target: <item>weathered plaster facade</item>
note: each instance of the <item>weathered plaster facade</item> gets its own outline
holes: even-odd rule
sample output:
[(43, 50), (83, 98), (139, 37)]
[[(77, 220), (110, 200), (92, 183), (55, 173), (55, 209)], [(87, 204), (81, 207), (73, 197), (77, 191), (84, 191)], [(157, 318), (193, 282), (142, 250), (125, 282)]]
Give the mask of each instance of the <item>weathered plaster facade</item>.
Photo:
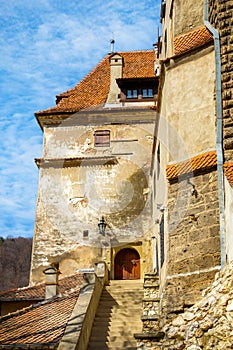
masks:
[[(32, 274), (36, 274), (37, 268), (55, 260), (59, 261), (62, 271), (73, 272), (76, 268), (92, 267), (97, 260), (102, 258), (103, 249), (108, 248), (112, 245), (116, 247), (146, 239), (150, 237), (149, 176), (153, 137), (153, 127), (154, 111), (137, 113), (137, 117), (141, 122), (134, 120), (133, 114), (121, 112), (119, 116), (124, 116), (125, 122), (116, 125), (113, 121), (102, 126), (94, 123), (86, 125), (66, 126), (64, 122), (61, 126), (45, 128), (44, 133), (44, 144), (43, 155), (44, 161), (40, 160), (40, 172), (39, 193), (37, 205), (36, 232), (35, 232)], [(94, 134), (96, 130), (110, 130), (110, 147), (94, 147)], [(106, 237), (100, 237), (98, 230), (98, 221), (103, 214), (108, 225), (106, 231)], [(143, 261), (143, 270), (149, 267)], [(75, 163), (74, 156), (81, 161)], [(110, 118), (110, 112), (106, 115), (106, 119)], [(70, 159), (70, 164), (66, 164), (67, 159)], [(109, 266), (111, 272), (113, 267)]]
[[(215, 122), (215, 107), (214, 92), (215, 84), (214, 55), (213, 46), (183, 56), (172, 58), (164, 63), (164, 73), (165, 77), (162, 89), (162, 94), (167, 97), (161, 100), (160, 118), (164, 118), (166, 122), (161, 122), (161, 128), (164, 128), (164, 123), (167, 123), (167, 140), (161, 140), (169, 149), (169, 162), (178, 162), (191, 157), (206, 150), (215, 148), (216, 139), (215, 136), (216, 131)], [(164, 131), (159, 129), (159, 136), (163, 137)]]
[[(188, 32), (198, 27), (203, 25), (203, 16), (204, 12), (203, 3), (202, 1), (197, 1), (190, 3), (190, 1), (173, 0), (171, 1), (167, 1), (169, 7), (169, 2), (170, 4), (170, 15), (174, 18), (173, 22), (174, 32), (174, 37), (175, 37), (186, 32)], [(174, 13), (171, 12), (174, 11)]]
[(193, 30), (195, 28), (202, 26), (203, 24), (204, 9), (202, 1), (193, 1), (191, 5), (189, 1), (184, 2), (180, 0), (168, 0), (162, 1), (161, 8), (161, 14), (162, 32), (160, 52), (160, 59), (173, 56), (174, 50), (174, 45), (173, 38)]
[[(44, 135), (42, 158), (36, 160), (40, 172), (31, 273), (31, 284), (41, 280), (41, 272), (45, 266), (54, 262), (58, 263), (63, 274), (71, 274), (78, 269), (93, 268), (98, 261), (104, 260), (108, 268), (109, 278), (114, 279), (117, 253), (124, 249), (131, 249), (139, 259), (139, 274), (136, 278), (142, 278), (145, 271), (150, 270), (152, 257), (151, 242), (152, 235), (150, 173), (152, 156), (153, 136), (156, 113), (154, 109), (157, 86), (154, 68), (154, 51), (133, 53), (113, 54), (104, 60), (75, 88), (61, 95), (55, 108), (37, 114), (38, 121), (43, 129)], [(80, 99), (82, 106), (89, 97), (82, 84), (86, 84), (88, 89), (95, 91), (99, 89), (97, 75), (99, 69), (101, 79), (105, 73), (108, 90), (104, 86), (101, 93), (105, 95), (105, 104), (99, 105), (97, 96), (94, 102), (89, 102), (89, 108), (72, 113), (68, 113)], [(102, 216), (107, 224), (105, 235), (99, 233), (98, 224)], [(140, 56), (145, 57), (146, 63), (139, 60)], [(73, 98), (73, 92), (77, 88), (77, 97)], [(84, 80), (92, 84), (92, 89)], [(131, 66), (138, 66), (137, 70)], [(63, 108), (63, 95), (65, 103)]]

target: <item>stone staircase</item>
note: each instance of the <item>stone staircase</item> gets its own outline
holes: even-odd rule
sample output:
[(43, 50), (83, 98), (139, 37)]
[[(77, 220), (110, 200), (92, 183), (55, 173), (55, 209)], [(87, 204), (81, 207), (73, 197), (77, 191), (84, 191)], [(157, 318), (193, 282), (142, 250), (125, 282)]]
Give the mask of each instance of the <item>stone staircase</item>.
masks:
[(143, 285), (142, 280), (122, 280), (118, 281), (114, 280), (115, 281), (110, 281), (110, 285), (105, 287), (102, 293), (100, 301), (97, 310), (87, 350), (95, 350), (99, 349), (104, 350), (108, 349), (111, 350), (121, 350), (125, 349), (132, 350), (136, 350), (136, 341), (134, 338), (134, 333), (141, 331), (142, 325), (141, 317), (142, 313)]

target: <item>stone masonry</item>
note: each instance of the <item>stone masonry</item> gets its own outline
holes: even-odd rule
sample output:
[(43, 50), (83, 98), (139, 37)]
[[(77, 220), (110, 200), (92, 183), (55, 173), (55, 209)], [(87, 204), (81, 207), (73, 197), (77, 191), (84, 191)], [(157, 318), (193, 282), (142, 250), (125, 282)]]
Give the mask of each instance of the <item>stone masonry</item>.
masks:
[[(186, 175), (182, 178), (171, 180), (169, 186), (168, 208), (169, 218), (169, 237), (168, 239), (169, 251), (167, 259), (167, 275), (166, 282), (163, 294), (162, 318), (173, 317), (177, 312), (181, 312), (192, 305), (200, 299), (202, 290), (213, 281), (214, 276), (220, 265), (220, 250), (219, 227), (218, 201), (217, 188), (217, 172), (213, 168), (211, 172), (205, 172), (200, 170), (199, 173), (190, 178)], [(193, 192), (193, 186), (195, 186), (195, 192)]]
[(160, 309), (159, 286), (159, 277), (154, 273), (147, 273), (144, 277), (144, 285), (143, 312), (143, 316), (141, 317), (142, 321), (142, 332), (134, 335), (137, 341), (137, 350), (151, 348), (153, 344), (157, 344), (158, 341), (164, 337), (164, 333), (160, 331)]
[(172, 350), (176, 349), (197, 350), (225, 350), (232, 349), (233, 337), (233, 294), (232, 290), (233, 276), (233, 264), (231, 263), (222, 271), (217, 273), (215, 277), (215, 282), (202, 292), (202, 299), (187, 311), (177, 317), (170, 323), (165, 326), (162, 330), (166, 336), (162, 340), (149, 349), (161, 349)]
[(222, 86), (223, 119), (223, 136), (224, 150), (225, 160), (228, 161), (233, 159), (233, 89), (233, 18), (232, 14), (233, 8), (233, 4), (232, 0), (209, 0), (210, 12), (210, 21), (213, 26), (219, 31), (220, 37), (221, 52)]

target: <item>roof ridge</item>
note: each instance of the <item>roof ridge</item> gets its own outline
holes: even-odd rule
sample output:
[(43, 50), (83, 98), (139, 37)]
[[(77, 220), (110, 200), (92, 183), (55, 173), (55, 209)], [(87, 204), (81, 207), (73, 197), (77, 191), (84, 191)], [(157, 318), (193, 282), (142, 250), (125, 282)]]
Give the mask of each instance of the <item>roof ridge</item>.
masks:
[(93, 74), (96, 69), (97, 71), (98, 66), (99, 66), (108, 58), (115, 54), (123, 54), (138, 53), (153, 52), (156, 50), (152, 49), (144, 49), (140, 50), (122, 51), (118, 51), (106, 54), (99, 62), (99, 63), (92, 68), (75, 86), (55, 96), (58, 97), (65, 97), (66, 93), (71, 91), (77, 87), (77, 85), (78, 85), (85, 80), (92, 74)]
[(216, 151), (211, 150), (213, 151), (208, 151), (197, 155), (191, 158), (175, 163), (167, 165), (166, 170), (167, 178), (170, 180), (174, 178), (176, 178), (182, 175), (202, 169), (207, 169), (217, 165), (217, 158)]
[(203, 152), (199, 152), (194, 154), (192, 157), (183, 159), (179, 161), (172, 161), (168, 163), (168, 166), (177, 164), (185, 162), (188, 162), (193, 159), (197, 157), (204, 156), (202, 155), (209, 154), (216, 154), (216, 150), (214, 149), (208, 149), (207, 151)]
[(178, 56), (190, 51), (201, 47), (213, 41), (213, 36), (205, 25), (204, 25), (187, 32), (186, 32), (175, 37), (173, 41), (174, 45), (174, 56)]
[(73, 90), (80, 84), (88, 78), (89, 78), (90, 75), (94, 73), (97, 68), (111, 55), (109, 54), (106, 55), (100, 60), (98, 64), (93, 67), (77, 84), (69, 89), (55, 96), (58, 97), (65, 97), (67, 92), (69, 92)]
[[(95, 67), (91, 70), (74, 86), (58, 95), (57, 94), (56, 106), (36, 112), (35, 115), (40, 125), (45, 121), (40, 120), (41, 117), (49, 114), (64, 113), (68, 114), (72, 113), (73, 114), (81, 110), (103, 107), (106, 102), (110, 88), (111, 72), (109, 60), (113, 53), (109, 53), (100, 60)], [(145, 50), (125, 51), (116, 53), (123, 57), (124, 61), (122, 72), (122, 77), (126, 79), (155, 77), (154, 67), (155, 53), (155, 49), (149, 49)]]
[(0, 297), (4, 295), (4, 294), (17, 292), (26, 291), (32, 289), (38, 288), (44, 286), (45, 286), (45, 282), (42, 282), (36, 285), (32, 286), (28, 285), (30, 286), (28, 286), (16, 288), (11, 289), (1, 292), (0, 293)]
[(148, 52), (153, 52), (156, 50), (152, 49), (137, 49), (139, 50), (124, 51), (120, 51), (114, 52), (119, 54), (123, 53), (121, 54), (134, 53), (139, 53), (143, 52), (141, 53)]
[[(182, 34), (180, 34), (174, 37), (174, 39), (182, 37), (186, 37), (185, 36), (200, 30), (203, 29), (205, 29), (209, 31), (207, 27), (204, 25), (202, 25), (194, 29), (190, 30), (189, 31)], [(211, 34), (210, 31), (209, 33)]]
[[(29, 285), (27, 286), (17, 288), (13, 288), (5, 291), (0, 292), (0, 297), (6, 295), (4, 294), (12, 293), (16, 292), (15, 293), (23, 291), (26, 291), (32, 289), (37, 289), (41, 287), (43, 287), (47, 284), (45, 282), (41, 282), (32, 286)], [(83, 276), (83, 273), (75, 273), (70, 275), (62, 277), (59, 279), (58, 284), (64, 280), (68, 278), (74, 277), (77, 276)]]

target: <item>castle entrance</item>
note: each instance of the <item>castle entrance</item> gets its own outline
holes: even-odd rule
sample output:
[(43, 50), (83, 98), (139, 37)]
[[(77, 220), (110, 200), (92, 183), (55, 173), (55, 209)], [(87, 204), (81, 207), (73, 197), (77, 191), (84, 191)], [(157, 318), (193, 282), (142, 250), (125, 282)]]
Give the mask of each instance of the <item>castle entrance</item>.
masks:
[(127, 248), (120, 250), (116, 255), (114, 263), (114, 275), (116, 280), (131, 280), (140, 279), (140, 258), (139, 253), (135, 250), (130, 248)]

